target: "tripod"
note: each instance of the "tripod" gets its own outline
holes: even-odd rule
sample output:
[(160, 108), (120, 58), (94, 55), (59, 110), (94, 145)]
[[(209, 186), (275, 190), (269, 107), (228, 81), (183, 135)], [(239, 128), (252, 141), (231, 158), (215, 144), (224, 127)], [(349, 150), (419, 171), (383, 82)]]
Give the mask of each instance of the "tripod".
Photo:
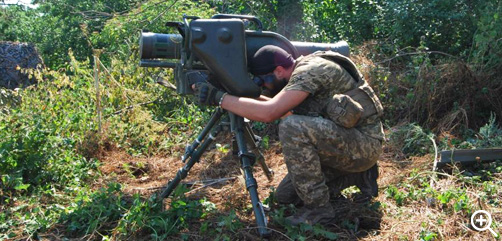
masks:
[[(162, 199), (168, 197), (177, 186), (186, 176), (195, 163), (197, 163), (204, 152), (215, 139), (217, 135), (227, 127), (230, 122), (230, 130), (233, 136), (233, 148), (238, 150), (238, 156), (240, 160), (241, 168), (244, 176), (246, 187), (250, 196), (260, 236), (266, 236), (271, 233), (267, 228), (267, 221), (262, 204), (259, 199), (257, 189), (258, 186), (256, 180), (253, 176), (253, 165), (257, 160), (270, 182), (273, 177), (273, 172), (269, 169), (264, 160), (263, 154), (258, 149), (258, 137), (256, 137), (248, 123), (244, 122), (244, 118), (224, 110), (220, 108), (216, 108), (207, 124), (192, 144), (186, 147), (185, 153), (182, 157), (182, 162), (186, 163), (177, 173), (175, 178), (169, 182), (159, 197)], [(248, 151), (247, 143), (251, 144), (258, 157), (254, 154)], [(222, 119), (225, 113), (226, 118)], [(208, 138), (205, 137), (209, 134)]]

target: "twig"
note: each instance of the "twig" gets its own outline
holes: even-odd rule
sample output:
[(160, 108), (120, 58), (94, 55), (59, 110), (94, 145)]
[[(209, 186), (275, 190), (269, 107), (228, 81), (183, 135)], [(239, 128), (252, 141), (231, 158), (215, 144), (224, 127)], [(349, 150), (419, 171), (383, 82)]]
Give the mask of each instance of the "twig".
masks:
[(202, 186), (191, 190), (185, 193), (191, 193), (197, 191), (197, 190), (205, 188), (212, 185), (216, 184), (220, 182), (236, 179), (238, 177), (231, 177), (229, 178), (225, 178), (217, 179)]
[[(116, 85), (122, 88), (128, 90), (116, 80), (105, 65), (101, 62), (99, 58), (97, 60), (102, 68), (106, 71), (108, 75), (113, 81)], [(124, 93), (124, 95), (131, 103), (132, 101), (127, 94), (128, 93)]]
[(139, 106), (155, 103), (158, 99), (156, 100), (146, 102), (133, 105), (131, 105), (123, 109), (117, 111), (106, 116), (106, 118), (110, 117), (110, 116), (119, 114), (126, 110), (132, 109), (133, 108)]
[(100, 65), (107, 73), (115, 83), (117, 86), (124, 87), (116, 80), (115, 79), (111, 74), (109, 70), (104, 65), (100, 60), (98, 57), (98, 63), (99, 61)]
[(101, 108), (100, 91), (99, 84), (99, 74), (100, 76), (99, 64), (96, 62), (98, 61), (100, 52), (98, 50), (94, 50), (94, 76), (95, 81), (96, 97), (96, 110), (97, 114), (98, 128), (99, 134), (101, 134), (102, 127), (101, 122), (102, 113)]
[(178, 1), (179, 0), (175, 0), (173, 3), (162, 12), (156, 16), (156, 17), (149, 21), (148, 25), (152, 24), (154, 22), (160, 17), (169, 11)]
[(198, 183), (206, 184), (216, 182), (220, 182), (222, 181), (233, 180), (237, 178), (236, 176), (234, 177), (230, 177), (215, 179), (210, 179), (198, 181), (189, 182), (183, 183), (187, 185), (191, 185), (200, 184)]
[(164, 186), (159, 186), (161, 187), (154, 187), (142, 188), (140, 187), (134, 188), (131, 190), (158, 190), (164, 188)]
[(157, 83), (165, 87), (176, 91), (177, 90), (176, 86), (169, 82), (164, 80), (159, 80), (155, 83)]
[(458, 60), (462, 60), (458, 57), (454, 56), (450, 54), (439, 51), (424, 51), (422, 52), (414, 52), (401, 54), (397, 54), (397, 55), (393, 57), (380, 62), (375, 63), (375, 65), (383, 64), (384, 63), (389, 62), (399, 57), (414, 55), (418, 55), (426, 53), (427, 54), (439, 54), (444, 55)]
[(435, 155), (433, 167), (432, 172), (432, 177), (430, 181), (430, 186), (433, 190), (434, 188), (434, 182), (435, 182), (437, 177), (436, 172), (437, 165), (438, 159), (438, 149), (435, 140), (431, 137), (428, 138), (432, 141), (435, 151)]
[[(206, 184), (201, 187), (188, 191), (187, 193), (193, 192), (199, 189), (204, 188), (208, 186), (214, 185), (214, 184), (225, 181), (232, 180), (236, 179), (238, 177), (226, 177), (228, 178), (212, 179), (191, 182), (181, 183), (182, 184), (187, 185), (191, 185), (192, 186), (196, 184), (201, 183)], [(161, 186), (159, 187), (139, 188), (135, 188), (132, 190), (156, 190), (164, 188), (166, 186)]]

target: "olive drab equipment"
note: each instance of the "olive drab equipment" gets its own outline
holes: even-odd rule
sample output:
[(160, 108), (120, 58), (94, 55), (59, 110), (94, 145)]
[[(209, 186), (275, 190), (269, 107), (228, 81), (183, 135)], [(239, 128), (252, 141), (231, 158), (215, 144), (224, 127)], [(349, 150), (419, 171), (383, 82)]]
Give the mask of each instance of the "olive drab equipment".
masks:
[(335, 94), (332, 98), (322, 109), (323, 115), (338, 124), (347, 128), (351, 128), (356, 126), (367, 118), (374, 115), (381, 116), (383, 115), (383, 107), (381, 103), (373, 90), (364, 79), (360, 72), (357, 69), (354, 63), (347, 57), (338, 53), (330, 51), (317, 51), (308, 57), (321, 57), (332, 61), (338, 64), (348, 72), (354, 79), (357, 83), (357, 87), (342, 94)]
[[(191, 94), (192, 91), (186, 78), (186, 74), (194, 70), (203, 70), (211, 73), (213, 84), (221, 86), (229, 94), (245, 97), (259, 97), (260, 89), (248, 76), (248, 61), (260, 47), (267, 45), (274, 45), (282, 48), (296, 58), (302, 55), (307, 55), (319, 50), (331, 50), (349, 57), (349, 48), (347, 42), (343, 41), (334, 44), (299, 42), (292, 42), (281, 35), (268, 31), (263, 31), (261, 21), (254, 16), (219, 14), (209, 19), (202, 19), (192, 16), (183, 16), (183, 22), (169, 22), (165, 25), (178, 29), (179, 34), (166, 34), (143, 32), (140, 38), (140, 67), (165, 67), (175, 69), (175, 75), (177, 92), (181, 94)], [(255, 23), (257, 30), (245, 30), (246, 24)]]
[[(254, 16), (222, 14), (218, 14), (209, 19), (204, 19), (194, 16), (183, 15), (183, 22), (168, 22), (166, 26), (177, 30), (179, 34), (142, 32), (140, 39), (140, 67), (161, 67), (174, 69), (174, 76), (176, 83), (176, 92), (182, 95), (193, 94), (191, 87), (195, 82), (206, 81), (232, 95), (244, 97), (258, 97), (262, 90), (253, 82), (248, 70), (248, 61), (260, 47), (267, 45), (273, 45), (283, 48), (295, 58), (321, 50), (329, 50), (337, 52), (345, 56), (349, 56), (349, 45), (344, 41), (332, 44), (322, 43), (292, 42), (281, 35), (270, 31), (264, 31), (261, 21)], [(272, 179), (272, 171), (267, 167), (262, 154), (258, 148), (260, 138), (253, 133), (251, 127), (243, 118), (220, 108), (216, 108), (208, 123), (192, 144), (186, 147), (182, 160), (186, 164), (167, 185), (159, 196), (161, 199), (168, 197), (206, 150), (220, 131), (231, 131), (234, 153), (238, 154), (246, 186), (250, 196), (259, 234), (263, 237), (269, 235), (270, 231), (267, 227), (267, 221), (262, 204), (258, 196), (256, 180), (253, 176), (253, 165), (257, 162), (262, 168), (268, 179)], [(256, 30), (247, 29), (251, 24), (255, 26)]]

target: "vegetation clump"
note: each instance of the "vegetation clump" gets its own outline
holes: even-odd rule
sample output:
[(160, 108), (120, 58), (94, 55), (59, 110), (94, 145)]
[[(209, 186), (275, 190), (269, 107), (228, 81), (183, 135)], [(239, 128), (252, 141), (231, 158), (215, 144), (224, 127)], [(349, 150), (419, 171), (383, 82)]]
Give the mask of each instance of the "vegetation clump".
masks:
[[(241, 183), (238, 162), (232, 157), (227, 136), (206, 154), (189, 175), (192, 189), (180, 187), (173, 196), (163, 202), (156, 200), (156, 193), (181, 167), (179, 160), (184, 144), (200, 131), (211, 111), (194, 105), (192, 99), (177, 95), (173, 90), (156, 85), (157, 81), (173, 82), (171, 70), (143, 68), (138, 67), (138, 38), (140, 31), (169, 32), (165, 21), (180, 21), (182, 13), (207, 18), (218, 12), (257, 15), (264, 23), (265, 29), (279, 32), (292, 40), (324, 42), (349, 40), (355, 61), (378, 94), (384, 105), (387, 140), (380, 163), (380, 196), (368, 203), (356, 203), (357, 189), (346, 189), (342, 198), (331, 201), (337, 206), (340, 220), (330, 226), (288, 226), (284, 221), (285, 216), (295, 212), (295, 207), (276, 205), (270, 192), (286, 173), (277, 139), (277, 124), (252, 123), (253, 128), (263, 135), (263, 147), (267, 162), (276, 172), (275, 180), (269, 183), (258, 168), (255, 172), (259, 185), (259, 194), (269, 209), (269, 226), (274, 240), (345, 239), (389, 240), (484, 239), (492, 238), (490, 232), (474, 232), (469, 227), (469, 217), (475, 210), (483, 209), (493, 213), (493, 231), (501, 228), (502, 162), (480, 163), (471, 167), (453, 167), (443, 170), (433, 170), (435, 146), (440, 149), (502, 148), (502, 96), (500, 92), (502, 85), (502, 3), (498, 1), (436, 0), (427, 2), (387, 0), (227, 1), (94, 0), (62, 1), (38, 1), (36, 9), (14, 4), (0, 7), (0, 41), (32, 42), (47, 65), (37, 68), (19, 66), (18, 70), (37, 84), (14, 90), (0, 88), (0, 239), (60, 239), (67, 238), (100, 240), (232, 240), (257, 239), (254, 219), (245, 188)], [(212, 180), (211, 185), (200, 184), (199, 180)]]

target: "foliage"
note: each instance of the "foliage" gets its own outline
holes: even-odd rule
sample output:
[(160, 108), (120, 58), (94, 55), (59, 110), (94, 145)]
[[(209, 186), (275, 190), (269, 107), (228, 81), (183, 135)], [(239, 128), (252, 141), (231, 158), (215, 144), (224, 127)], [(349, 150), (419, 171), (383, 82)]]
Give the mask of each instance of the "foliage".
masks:
[(84, 60), (89, 59), (92, 55), (92, 48), (89, 41), (89, 33), (100, 31), (106, 20), (117, 14), (135, 7), (139, 1), (129, 0), (123, 0), (119, 1), (111, 0), (104, 0), (100, 1), (92, 0), (79, 1), (71, 0), (60, 0), (56, 1), (33, 1), (40, 6), (32, 10), (17, 6), (10, 6), (4, 9), (0, 19), (4, 19), (0, 28), (0, 36), (5, 36), (2, 40), (29, 42), (35, 43), (43, 57), (46, 64), (50, 67), (56, 69), (62, 67), (70, 61), (67, 54), (69, 49), (72, 49), (76, 54), (78, 60)]
[(498, 1), (487, 1), (480, 14), (480, 19), (477, 23), (478, 30), (475, 33), (469, 61), (473, 63), (473, 69), (482, 76), (482, 81), (486, 83), (481, 90), (481, 94), (485, 95), (488, 103), (492, 111), (496, 113), (499, 117), (502, 116), (502, 108), (500, 96), (500, 88), (502, 85), (502, 63), (501, 59), (502, 53), (502, 18), (501, 14), (502, 10), (502, 2)]
[(105, 189), (101, 189), (89, 195), (86, 193), (80, 193), (75, 199), (73, 204), (67, 209), (65, 214), (61, 215), (62, 222), (66, 225), (66, 229), (69, 234), (77, 235), (86, 234), (91, 234), (96, 230), (104, 230), (109, 229), (108, 225), (118, 220), (122, 214), (122, 210), (125, 205), (125, 201), (121, 199), (123, 195), (120, 191), (121, 188), (119, 184), (112, 183)]
[(459, 54), (463, 53), (470, 48), (473, 34), (475, 32), (477, 20), (483, 1), (473, 1), (435, 0), (431, 1), (409, 0), (404, 1), (382, 1), (380, 6), (383, 12), (383, 19), (377, 26), (378, 30), (382, 32), (382, 36), (388, 36), (394, 44), (401, 48), (409, 46), (419, 46), (422, 42), (432, 50), (443, 51), (453, 54)]
[[(479, 209), (479, 200), (486, 204), (484, 210), (496, 210), (501, 200), (500, 192), (494, 189), (501, 186), (500, 173), (502, 170), (501, 161), (480, 165), (460, 171), (456, 168), (450, 176), (444, 173), (432, 182), (429, 181), (433, 177), (430, 172), (424, 171), (419, 172), (417, 168), (404, 175), (404, 178), (398, 183), (390, 185), (385, 188), (386, 200), (393, 203), (389, 209), (393, 211), (388, 215), (397, 218), (404, 217), (417, 206), (424, 205), (430, 209), (440, 211), (434, 215), (437, 223), (431, 227), (423, 226), (419, 235), (425, 237), (432, 235), (435, 231), (428, 229), (442, 229), (444, 225), (444, 220), (448, 220), (452, 217), (458, 216), (462, 219), (470, 216), (474, 212)], [(435, 186), (431, 186), (433, 182)]]
[(492, 114), (487, 124), (484, 126), (480, 128), (478, 137), (476, 143), (475, 141), (475, 146), (480, 147), (478, 148), (497, 147), (502, 147), (502, 128), (501, 128), (496, 124), (495, 119), (495, 115)]
[[(500, 71), (502, 64), (500, 57), (502, 53), (502, 17), (500, 13), (502, 12), (502, 2), (498, 1), (487, 1), (482, 9), (477, 25), (478, 28), (474, 35), (474, 39), (472, 51), (472, 60), (480, 71)], [(496, 79), (492, 80), (496, 82)]]
[(447, 135), (442, 138), (440, 143), (440, 147), (444, 149), (449, 149), (453, 148), (464, 149), (489, 148), (497, 148), (502, 147), (502, 128), (500, 128), (496, 122), (496, 118), (494, 114), (492, 114), (489, 119), (487, 123), (479, 129), (477, 133), (471, 130), (466, 133), (462, 138), (456, 138), (452, 136)]
[[(424, 130), (420, 126), (415, 123), (411, 123), (391, 128), (389, 134), (388, 134), (390, 147), (394, 148), (406, 155), (410, 156), (423, 155), (433, 153), (433, 145), (434, 135), (431, 133)], [(439, 149), (446, 149), (457, 148), (464, 149), (487, 148), (494, 148), (502, 146), (502, 129), (495, 123), (495, 115), (492, 115), (487, 123), (479, 129), (478, 133), (471, 133), (463, 136), (463, 141), (449, 135), (440, 138)]]
[(0, 169), (4, 187), (2, 189), (2, 199), (9, 200), (9, 196), (14, 195), (31, 186), (43, 186), (49, 189), (53, 187), (63, 190), (65, 186), (77, 186), (88, 177), (90, 172), (96, 168), (96, 160), (89, 160), (73, 151), (79, 140), (78, 136), (86, 132), (93, 124), (93, 105), (88, 92), (84, 89), (85, 83), (81, 82), (72, 82), (65, 76), (53, 71), (44, 73), (36, 71), (37, 78), (55, 78), (57, 81), (40, 81), (38, 88), (32, 87), (19, 91), (22, 100), (18, 107), (11, 109), (9, 114), (0, 114)]
[(431, 138), (433, 137), (433, 134), (425, 132), (420, 126), (414, 123), (410, 123), (396, 128), (391, 130), (389, 137), (391, 145), (392, 146), (398, 149), (403, 153), (407, 155), (422, 155), (427, 154), (431, 152), (433, 146)]
[(148, 235), (153, 240), (162, 240), (179, 232), (186, 227), (190, 221), (202, 218), (208, 214), (213, 209), (206, 209), (212, 204), (204, 200), (197, 201), (185, 199), (178, 189), (174, 198), (169, 209), (164, 211), (160, 202), (153, 196), (148, 199), (144, 199), (138, 195), (131, 197), (127, 197), (121, 190), (121, 185), (114, 183), (110, 183), (107, 188), (103, 188), (89, 195), (85, 194), (77, 197), (71, 207), (67, 209), (66, 214), (61, 215), (60, 222), (66, 226), (67, 234), (77, 237), (85, 235), (99, 235), (104, 238), (109, 237), (113, 237), (121, 239), (126, 239), (137, 238)]
[(352, 43), (360, 43), (366, 40), (373, 39), (380, 34), (376, 25), (380, 19), (381, 4), (380, 1), (360, 0), (344, 0), (340, 1), (328, 0), (320, 1), (304, 1), (303, 6), (307, 15), (305, 17), (306, 22), (311, 24), (316, 31), (310, 40), (326, 42), (333, 42), (337, 40), (346, 40)]
[(279, 225), (284, 227), (286, 230), (286, 235), (292, 240), (310, 240), (314, 238), (325, 238), (329, 240), (334, 240), (338, 239), (338, 234), (328, 231), (324, 226), (318, 224), (314, 225), (306, 224), (303, 223), (297, 226), (290, 225), (286, 221), (286, 216), (285, 214), (288, 209), (296, 210), (293, 206), (289, 207), (284, 206), (274, 210), (270, 215), (273, 220), (273, 222)]
[(7, 7), (0, 7), (0, 41), (19, 41), (23, 42), (28, 41), (32, 43), (35, 32), (34, 20), (37, 16), (36, 10), (23, 7), (24, 6), (11, 6)]
[(105, 49), (105, 58), (109, 60), (112, 56), (119, 59), (129, 58), (133, 54), (136, 61), (139, 50), (138, 46), (139, 34), (142, 31), (147, 31), (161, 33), (178, 33), (173, 29), (169, 29), (164, 25), (168, 21), (180, 21), (184, 13), (195, 16), (206, 18), (210, 17), (213, 13), (212, 9), (209, 9), (208, 5), (187, 0), (165, 1), (155, 0), (142, 3), (140, 7), (135, 8), (124, 14), (118, 15), (105, 22), (102, 29), (98, 32), (93, 32), (90, 37), (93, 48), (101, 49)]
[(20, 105), (21, 100), (21, 96), (20, 96), (18, 91), (2, 88), (0, 90), (0, 112), (7, 114), (9, 113), (10, 109), (15, 108)]
[(497, 76), (488, 77), (481, 73), (475, 72), (470, 65), (457, 58), (450, 56), (438, 59), (434, 54), (426, 50), (427, 46), (421, 46), (417, 48), (409, 48), (405, 51), (400, 52), (397, 56), (386, 61), (387, 67), (380, 66), (370, 67), (371, 81), (383, 103), (385, 111), (385, 119), (389, 121), (394, 125), (402, 120), (416, 122), (425, 127), (431, 129), (436, 133), (449, 132), (461, 133), (467, 129), (476, 129), (485, 124), (492, 111), (497, 115), (501, 114), (497, 104), (492, 104), (502, 102), (502, 96), (493, 94), (499, 89), (500, 82), (491, 80)]
[(273, 31), (283, 35), (289, 39), (295, 39), (300, 31), (301, 33), (303, 29), (302, 19), (303, 11), (301, 1), (297, 0), (271, 1), (262, 0), (246, 1), (241, 0), (233, 1), (214, 1), (208, 1), (211, 5), (216, 7), (220, 13), (231, 13), (247, 15), (253, 15), (257, 17), (262, 21), (264, 30)]
[[(135, 156), (172, 155), (189, 136), (198, 131), (210, 113), (192, 104), (191, 100), (154, 84), (159, 80), (172, 81), (172, 70), (138, 68), (138, 33), (143, 29), (162, 33), (174, 31), (163, 26), (166, 21), (180, 21), (182, 12), (207, 18), (217, 12), (257, 15), (269, 30), (276, 31), (291, 39), (330, 42), (347, 38), (357, 54), (362, 48), (357, 44), (376, 43), (366, 56), (377, 63), (368, 74), (386, 108), (388, 122), (413, 122), (390, 130), (390, 145), (409, 156), (432, 152), (431, 131), (439, 132), (463, 125), (479, 131), (464, 129), (464, 136), (442, 140), (444, 147), (479, 148), (502, 146), (501, 129), (494, 115), (502, 116), (500, 92), (502, 6), (500, 1), (468, 1), (370, 0), (207, 1), (69, 0), (41, 1), (38, 9), (10, 6), (0, 8), (0, 40), (35, 42), (50, 69), (40, 70), (22, 70), (38, 79), (38, 85), (24, 89), (0, 92), (0, 239), (42, 239), (38, 234), (61, 227), (66, 230), (65, 237), (126, 240), (144, 237), (157, 240), (189, 237), (181, 232), (195, 231), (208, 238), (231, 239), (249, 230), (239, 218), (240, 209), (211, 219), (215, 205), (205, 200), (188, 200), (179, 189), (166, 211), (156, 199), (126, 194), (119, 184), (91, 183), (91, 178), (99, 178), (99, 159), (105, 146), (114, 146)], [(475, 210), (478, 198), (492, 208), (501, 205), (500, 161), (472, 169), (443, 175), (448, 178), (436, 180), (436, 189), (429, 185), (431, 172), (415, 170), (385, 187), (383, 201), (388, 216), (400, 215), (420, 204), (428, 205), (442, 221), (453, 215), (467, 217)], [(340, 235), (325, 227), (305, 225), (295, 227), (284, 225), (284, 215), (292, 209), (280, 208), (270, 212), (274, 224), (291, 239), (336, 239)], [(98, 130), (93, 64), (99, 64), (100, 98), (102, 129)], [(431, 240), (442, 236), (433, 226), (422, 223), (414, 239)], [(256, 123), (253, 127), (269, 135), (271, 127)], [(273, 144), (274, 135), (264, 137), (262, 144), (265, 148)], [(95, 62), (92, 58), (92, 49), (103, 49), (100, 58)], [(348, 221), (341, 225), (344, 232), (353, 231), (354, 224)], [(195, 222), (201, 222), (200, 230), (190, 230)], [(227, 146), (221, 146), (220, 151), (227, 151)], [(449, 185), (437, 186), (443, 181)]]
[(93, 49), (105, 48), (108, 54), (104, 60), (109, 61), (111, 55), (118, 55), (122, 57), (129, 57), (132, 51), (137, 51), (138, 38), (140, 30), (147, 29), (151, 31), (166, 32), (164, 25), (166, 21), (175, 21), (180, 19), (182, 13), (189, 13), (203, 17), (209, 17), (212, 11), (205, 5), (186, 0), (172, 1), (151, 1), (143, 2), (136, 0), (87, 0), (83, 1), (67, 0), (60, 0), (56, 1), (34, 1), (40, 5), (35, 9), (28, 9), (18, 6), (2, 8), (0, 12), (1, 23), (0, 28), (0, 40), (31, 42), (36, 44), (47, 66), (57, 69), (71, 62), (67, 53), (70, 48), (75, 54), (77, 60), (82, 61), (92, 58)]

